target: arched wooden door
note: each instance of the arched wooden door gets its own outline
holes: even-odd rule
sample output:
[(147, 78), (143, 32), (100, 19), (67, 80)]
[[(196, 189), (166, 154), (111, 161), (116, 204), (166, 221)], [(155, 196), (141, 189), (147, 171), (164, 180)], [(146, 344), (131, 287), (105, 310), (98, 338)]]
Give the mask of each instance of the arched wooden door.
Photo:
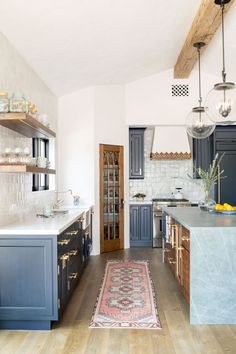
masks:
[(101, 144), (100, 147), (100, 245), (101, 253), (122, 249), (124, 248), (124, 182), (123, 159), (123, 146), (107, 145)]

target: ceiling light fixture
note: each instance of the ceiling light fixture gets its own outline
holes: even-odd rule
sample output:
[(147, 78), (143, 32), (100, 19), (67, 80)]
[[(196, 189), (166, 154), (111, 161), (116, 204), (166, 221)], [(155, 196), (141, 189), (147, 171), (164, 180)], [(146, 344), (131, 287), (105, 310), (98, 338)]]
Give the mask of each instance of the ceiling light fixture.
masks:
[(215, 128), (215, 124), (210, 118), (206, 112), (206, 108), (202, 106), (201, 83), (201, 69), (200, 52), (201, 48), (205, 46), (205, 42), (198, 42), (193, 45), (197, 49), (198, 53), (199, 75), (199, 101), (198, 99), (199, 104), (198, 107), (194, 107), (190, 113), (188, 115), (186, 119), (186, 129), (188, 134), (192, 137), (198, 139), (202, 139), (206, 138), (211, 135)]
[(229, 3), (232, 0), (215, 0), (215, 4), (221, 6), (222, 28), (222, 55), (223, 59), (222, 78), (222, 82), (215, 84), (213, 88), (208, 94), (206, 100), (206, 105), (208, 113), (212, 119), (217, 123), (230, 124), (234, 122), (228, 119), (229, 116), (235, 116), (235, 101), (236, 95), (235, 84), (232, 82), (226, 82), (225, 55), (225, 45), (224, 22), (224, 14), (225, 4)]

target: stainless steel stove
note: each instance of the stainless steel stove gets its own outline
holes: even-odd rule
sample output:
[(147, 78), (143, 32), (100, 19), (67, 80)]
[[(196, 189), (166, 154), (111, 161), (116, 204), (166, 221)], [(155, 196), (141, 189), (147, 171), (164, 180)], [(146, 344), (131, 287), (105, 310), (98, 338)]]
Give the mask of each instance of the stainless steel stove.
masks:
[(154, 198), (152, 199), (153, 205), (153, 247), (156, 248), (161, 248), (162, 246), (163, 230), (162, 209), (163, 206), (177, 207), (186, 206), (190, 206), (192, 205), (190, 201), (186, 199), (163, 198), (162, 198)]

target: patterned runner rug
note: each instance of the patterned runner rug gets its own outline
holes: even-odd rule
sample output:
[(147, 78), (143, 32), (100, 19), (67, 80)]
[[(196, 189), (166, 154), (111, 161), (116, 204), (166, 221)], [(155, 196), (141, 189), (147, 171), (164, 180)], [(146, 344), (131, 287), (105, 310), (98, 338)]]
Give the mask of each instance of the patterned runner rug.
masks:
[(153, 284), (150, 275), (149, 266), (147, 261), (121, 261), (113, 260), (107, 262), (103, 282), (97, 299), (92, 320), (90, 324), (90, 328), (129, 328), (152, 329), (160, 329), (161, 327), (157, 309), (156, 301)]

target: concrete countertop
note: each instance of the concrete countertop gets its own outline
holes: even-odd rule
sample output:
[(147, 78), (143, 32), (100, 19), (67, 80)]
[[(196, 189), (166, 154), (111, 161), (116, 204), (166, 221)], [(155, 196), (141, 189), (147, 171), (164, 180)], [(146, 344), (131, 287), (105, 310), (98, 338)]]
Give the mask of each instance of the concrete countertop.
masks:
[(57, 235), (64, 231), (68, 227), (74, 223), (85, 211), (89, 210), (89, 208), (74, 208), (69, 210), (67, 214), (58, 214), (53, 217), (45, 218), (38, 217), (34, 215), (29, 215), (25, 216), (20, 220), (7, 225), (1, 226), (0, 229), (0, 235)]
[(223, 215), (210, 212), (204, 211), (197, 207), (163, 207), (162, 210), (172, 217), (188, 229), (200, 227), (199, 228), (207, 227), (209, 228), (222, 227), (227, 227), (236, 228), (236, 215)]

